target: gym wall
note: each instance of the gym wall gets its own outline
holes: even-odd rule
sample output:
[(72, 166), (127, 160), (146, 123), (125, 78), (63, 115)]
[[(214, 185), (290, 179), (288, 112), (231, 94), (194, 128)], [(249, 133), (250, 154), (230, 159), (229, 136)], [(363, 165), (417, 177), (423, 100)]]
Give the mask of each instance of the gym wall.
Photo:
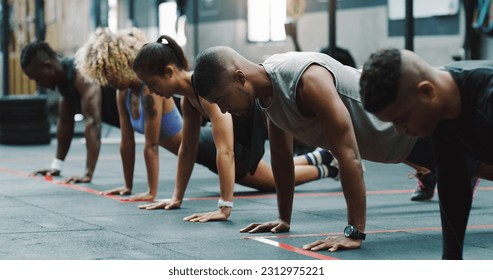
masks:
[[(388, 0), (345, 0), (337, 2), (336, 33), (337, 46), (348, 49), (356, 60), (357, 65), (361, 66), (371, 52), (383, 47), (404, 48), (403, 21), (390, 21), (388, 15)], [(200, 50), (215, 45), (226, 45), (234, 48), (251, 60), (259, 62), (272, 54), (294, 50), (294, 46), (290, 38), (283, 42), (253, 43), (247, 41), (246, 0), (199, 0), (199, 5), (203, 1), (215, 8), (205, 12), (199, 9), (197, 44), (196, 48)], [(452, 57), (458, 54), (462, 45), (465, 31), (464, 14), (461, 4), (459, 11), (456, 15), (442, 16), (425, 19), (416, 19), (414, 44), (416, 52), (433, 65), (442, 65), (452, 61)], [(298, 39), (303, 51), (317, 51), (328, 45), (328, 0), (306, 0), (306, 12), (298, 20)], [(189, 5), (187, 13), (188, 19), (187, 35), (189, 39), (186, 51), (191, 58), (194, 54), (194, 26), (193, 9)], [(493, 43), (491, 37), (485, 37), (483, 41), (484, 59), (493, 59)]]

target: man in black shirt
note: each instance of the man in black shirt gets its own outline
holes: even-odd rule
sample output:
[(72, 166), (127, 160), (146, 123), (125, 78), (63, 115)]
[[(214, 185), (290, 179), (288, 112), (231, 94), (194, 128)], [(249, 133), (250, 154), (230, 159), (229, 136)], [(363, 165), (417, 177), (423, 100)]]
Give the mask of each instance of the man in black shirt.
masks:
[(474, 175), (491, 180), (491, 164), (493, 164), (493, 61), (471, 61), (457, 62), (439, 69), (432, 67), (411, 51), (392, 49), (381, 50), (371, 55), (364, 66), (360, 81), (361, 93), (365, 109), (373, 113), (381, 120), (392, 122), (399, 132), (418, 137), (431, 136), (437, 168), (439, 197), (443, 239), (443, 259), (462, 259), (463, 245), (468, 218), (472, 203), (473, 191), (471, 180)]
[(23, 71), (30, 79), (35, 80), (38, 85), (46, 88), (57, 89), (60, 94), (59, 108), (60, 114), (57, 125), (57, 152), (50, 168), (36, 171), (32, 174), (51, 175), (56, 176), (60, 175), (62, 165), (69, 150), (74, 131), (74, 115), (80, 113), (84, 115), (85, 121), (85, 136), (87, 149), (86, 170), (82, 176), (72, 176), (62, 179), (68, 183), (86, 183), (92, 180), (101, 145), (101, 126), (102, 122), (119, 128), (119, 120), (116, 102), (116, 90), (111, 88), (103, 88), (84, 79), (75, 66), (73, 57), (60, 57), (46, 42), (38, 41), (24, 47), (21, 54), (21, 66)]

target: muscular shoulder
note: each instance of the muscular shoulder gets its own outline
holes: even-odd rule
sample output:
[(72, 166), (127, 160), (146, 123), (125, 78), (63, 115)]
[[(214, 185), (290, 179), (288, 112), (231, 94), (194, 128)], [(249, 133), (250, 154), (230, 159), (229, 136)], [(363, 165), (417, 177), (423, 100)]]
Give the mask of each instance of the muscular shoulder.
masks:
[(310, 115), (311, 108), (317, 104), (333, 97), (336, 97), (335, 93), (337, 92), (335, 86), (332, 74), (325, 68), (317, 64), (313, 64), (308, 67), (301, 77), (297, 86), (296, 100), (299, 108), (302, 113), (307, 116)]
[(76, 71), (75, 76), (73, 83), (74, 87), (81, 96), (83, 98), (87, 97), (87, 98), (92, 96), (95, 94), (101, 94), (101, 87), (97, 84), (88, 80), (78, 71)]
[(320, 65), (316, 64), (312, 64), (305, 70), (300, 78), (299, 85), (306, 86), (312, 86), (316, 87), (319, 84), (334, 84), (334, 79), (331, 73), (324, 67)]

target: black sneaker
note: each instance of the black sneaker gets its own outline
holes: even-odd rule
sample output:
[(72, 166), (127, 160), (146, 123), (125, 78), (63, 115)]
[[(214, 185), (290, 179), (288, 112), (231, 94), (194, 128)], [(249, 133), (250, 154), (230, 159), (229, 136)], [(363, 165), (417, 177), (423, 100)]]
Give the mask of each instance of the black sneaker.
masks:
[(431, 172), (423, 173), (419, 172), (414, 175), (418, 180), (418, 184), (417, 188), (413, 194), (411, 198), (411, 201), (427, 201), (432, 199), (434, 195), (435, 188), (437, 181), (436, 175), (435, 173), (430, 171)]

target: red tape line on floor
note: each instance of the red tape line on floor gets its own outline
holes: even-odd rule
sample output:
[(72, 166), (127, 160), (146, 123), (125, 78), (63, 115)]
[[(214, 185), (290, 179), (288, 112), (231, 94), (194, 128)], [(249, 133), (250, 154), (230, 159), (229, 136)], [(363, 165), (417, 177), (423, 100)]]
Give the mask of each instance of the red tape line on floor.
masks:
[[(292, 252), (303, 255), (311, 257), (318, 259), (327, 260), (339, 260), (339, 259), (318, 253), (308, 250), (303, 249), (284, 243), (272, 240), (270, 239), (283, 239), (301, 237), (319, 237), (336, 236), (341, 234), (339, 233), (322, 233), (318, 234), (307, 234), (285, 235), (271, 235), (265, 236), (245, 237), (244, 239), (254, 240), (269, 245)], [(430, 231), (440, 231), (442, 227), (432, 227), (430, 228), (410, 228), (398, 229), (380, 230), (366, 231), (365, 234), (391, 233), (402, 232)], [(493, 228), (493, 225), (473, 225), (466, 228), (469, 229), (489, 229)]]
[(288, 251), (303, 255), (322, 260), (339, 260), (339, 259), (318, 253), (317, 253), (313, 251), (303, 249), (287, 244), (260, 237), (249, 237), (248, 239), (254, 240), (263, 243)]
[(76, 184), (64, 183), (58, 180), (53, 180), (53, 178), (49, 176), (30, 176), (30, 174), (25, 173), (18, 171), (4, 168), (0, 168), (0, 172), (2, 172), (18, 176), (26, 177), (39, 180), (43, 180), (46, 182), (59, 186), (69, 188), (75, 190), (84, 192), (97, 195), (116, 200), (122, 202), (130, 202), (124, 200), (118, 196), (116, 195), (102, 195), (101, 196), (100, 191), (86, 187), (81, 186)]
[[(38, 176), (29, 176), (29, 174), (15, 170), (0, 167), (0, 172), (2, 172), (18, 176), (25, 177), (29, 177), (37, 179), (43, 179), (47, 182), (60, 186), (70, 188), (76, 190), (98, 195), (103, 196), (100, 193), (101, 191), (93, 189), (87, 187), (83, 187), (79, 185), (67, 183), (63, 183), (60, 181), (42, 177)], [(329, 193), (301, 193), (295, 194), (294, 198), (311, 197), (322, 197), (343, 196), (343, 192), (333, 192)], [(402, 194), (411, 193), (415, 190), (376, 190), (374, 191), (367, 191), (366, 195), (397, 194)], [(233, 197), (236, 199), (271, 199), (276, 198), (276, 194), (268, 194), (266, 195), (240, 195)], [(105, 197), (119, 201), (124, 203), (135, 202), (147, 202), (145, 201), (129, 201), (117, 195), (104, 195)], [(215, 200), (220, 198), (218, 195), (213, 197), (186, 198), (183, 200), (188, 201)], [(487, 191), (492, 191), (493, 187), (480, 187), (477, 189)]]

